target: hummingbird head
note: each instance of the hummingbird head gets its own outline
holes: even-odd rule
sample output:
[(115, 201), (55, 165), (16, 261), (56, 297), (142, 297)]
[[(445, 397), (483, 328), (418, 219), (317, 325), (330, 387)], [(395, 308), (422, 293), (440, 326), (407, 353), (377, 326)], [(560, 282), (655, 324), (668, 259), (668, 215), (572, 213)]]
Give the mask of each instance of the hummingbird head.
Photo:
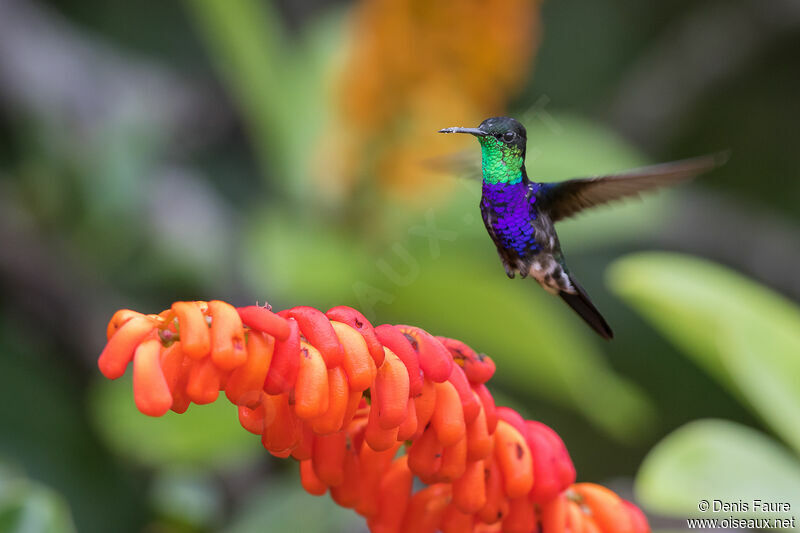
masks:
[(466, 133), (476, 136), (482, 148), (482, 165), (484, 181), (491, 183), (513, 184), (523, 180), (525, 173), (524, 164), (527, 136), (524, 126), (512, 117), (493, 117), (485, 120), (476, 128), (470, 128), (452, 127), (439, 130), (440, 133)]

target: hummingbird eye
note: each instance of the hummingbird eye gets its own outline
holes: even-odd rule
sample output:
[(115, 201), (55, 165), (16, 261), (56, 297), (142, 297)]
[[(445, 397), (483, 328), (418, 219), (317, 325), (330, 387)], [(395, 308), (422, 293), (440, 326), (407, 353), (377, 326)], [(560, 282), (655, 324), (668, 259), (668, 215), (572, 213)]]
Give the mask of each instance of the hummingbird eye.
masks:
[(510, 132), (506, 132), (502, 137), (502, 140), (507, 143), (512, 141), (515, 139), (516, 135), (513, 131), (508, 131)]

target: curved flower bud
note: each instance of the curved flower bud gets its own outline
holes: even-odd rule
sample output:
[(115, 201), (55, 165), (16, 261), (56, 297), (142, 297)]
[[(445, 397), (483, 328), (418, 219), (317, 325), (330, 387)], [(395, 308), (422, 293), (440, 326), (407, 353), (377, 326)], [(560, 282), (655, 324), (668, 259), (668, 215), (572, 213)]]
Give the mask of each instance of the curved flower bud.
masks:
[(481, 384), (486, 382), (494, 375), (496, 368), (494, 361), (485, 354), (479, 354), (470, 347), (461, 341), (444, 337), (437, 337), (450, 352), (456, 365), (462, 368), (466, 377), (471, 384)]
[(338, 306), (332, 308), (326, 312), (326, 316), (332, 321), (337, 321), (348, 325), (356, 329), (363, 338), (367, 345), (369, 352), (377, 368), (383, 363), (384, 352), (383, 346), (380, 342), (372, 325), (360, 312), (350, 307), (344, 306)]
[(321, 311), (307, 306), (299, 306), (289, 310), (288, 314), (297, 321), (303, 336), (320, 351), (328, 369), (341, 365), (344, 355), (343, 349), (329, 320)]
[(222, 370), (231, 370), (244, 364), (247, 357), (245, 345), (243, 325), (235, 308), (226, 302), (212, 301), (208, 303), (208, 311), (212, 321), (210, 330), (211, 342), (211, 355), (215, 365)]
[(156, 324), (148, 317), (141, 315), (129, 319), (115, 331), (98, 359), (98, 367), (105, 377), (112, 379), (116, 379), (122, 376), (131, 360), (138, 345), (150, 334), (155, 330)]
[(329, 409), (329, 388), (328, 373), (325, 361), (319, 350), (307, 343), (301, 341), (301, 351), (300, 364), (294, 391), (294, 410), (298, 417), (304, 420), (309, 420), (321, 416)]
[(401, 325), (396, 327), (410, 340), (412, 346), (419, 356), (419, 362), (423, 375), (434, 382), (441, 383), (448, 379), (453, 365), (453, 360), (446, 348), (434, 337), (422, 329), (410, 326)]
[(133, 363), (134, 368), (133, 375), (133, 383), (134, 397), (137, 408), (144, 414), (156, 417), (164, 415), (172, 407), (173, 400), (163, 372), (159, 363), (159, 352), (161, 345), (157, 339), (153, 338), (145, 341), (136, 348)]
[(263, 332), (271, 336), (280, 341), (286, 340), (289, 336), (291, 332), (289, 324), (287, 320), (272, 312), (268, 308), (260, 306), (247, 306), (236, 309), (244, 325), (254, 330)]
[(300, 365), (300, 340), (299, 327), (296, 321), (292, 319), (287, 321), (289, 333), (283, 341), (277, 341), (274, 350), (272, 362), (263, 386), (264, 391), (268, 394), (275, 395), (291, 391), (295, 385)]
[(535, 476), (534, 483), (530, 496), (532, 502), (541, 504), (550, 500), (563, 491), (575, 481), (576, 473), (571, 459), (561, 439), (551, 428), (537, 421), (526, 421), (526, 439), (528, 446), (532, 453)]
[(204, 315), (199, 305), (195, 302), (174, 302), (171, 308), (177, 319), (183, 348), (185, 354), (195, 359), (200, 359), (206, 356), (209, 352), (211, 348), (211, 340), (209, 328)]

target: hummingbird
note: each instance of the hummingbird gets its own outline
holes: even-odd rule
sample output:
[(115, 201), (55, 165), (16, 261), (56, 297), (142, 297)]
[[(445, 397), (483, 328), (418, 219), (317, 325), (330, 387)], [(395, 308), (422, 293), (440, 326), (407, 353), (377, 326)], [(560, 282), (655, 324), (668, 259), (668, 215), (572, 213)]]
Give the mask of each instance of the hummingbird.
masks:
[(555, 227), (556, 223), (589, 208), (627, 197), (638, 197), (641, 192), (689, 180), (723, 163), (727, 156), (718, 154), (659, 164), (609, 175), (570, 179), (562, 182), (544, 183), (529, 180), (525, 166), (527, 131), (521, 123), (511, 117), (493, 117), (485, 120), (476, 128), (453, 127), (442, 129), (438, 133), (463, 133), (475, 136), (480, 143), (482, 155), (482, 193), (480, 208), (485, 226), (496, 247), (508, 278), (514, 278), (517, 273), (523, 278), (529, 276), (537, 281), (546, 291), (559, 296), (596, 332), (605, 339), (613, 338), (613, 331), (566, 265)]

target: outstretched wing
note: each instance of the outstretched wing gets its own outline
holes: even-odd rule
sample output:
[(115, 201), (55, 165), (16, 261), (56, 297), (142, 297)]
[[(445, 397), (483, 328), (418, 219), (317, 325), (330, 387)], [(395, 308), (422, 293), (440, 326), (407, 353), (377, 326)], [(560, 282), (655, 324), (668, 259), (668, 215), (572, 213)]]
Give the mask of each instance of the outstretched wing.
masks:
[(720, 153), (645, 167), (611, 175), (573, 179), (561, 182), (543, 185), (537, 196), (540, 209), (548, 211), (553, 222), (572, 216), (585, 209), (628, 197), (638, 197), (641, 192), (672, 185), (692, 179), (699, 175), (725, 163), (728, 157), (727, 151)]

